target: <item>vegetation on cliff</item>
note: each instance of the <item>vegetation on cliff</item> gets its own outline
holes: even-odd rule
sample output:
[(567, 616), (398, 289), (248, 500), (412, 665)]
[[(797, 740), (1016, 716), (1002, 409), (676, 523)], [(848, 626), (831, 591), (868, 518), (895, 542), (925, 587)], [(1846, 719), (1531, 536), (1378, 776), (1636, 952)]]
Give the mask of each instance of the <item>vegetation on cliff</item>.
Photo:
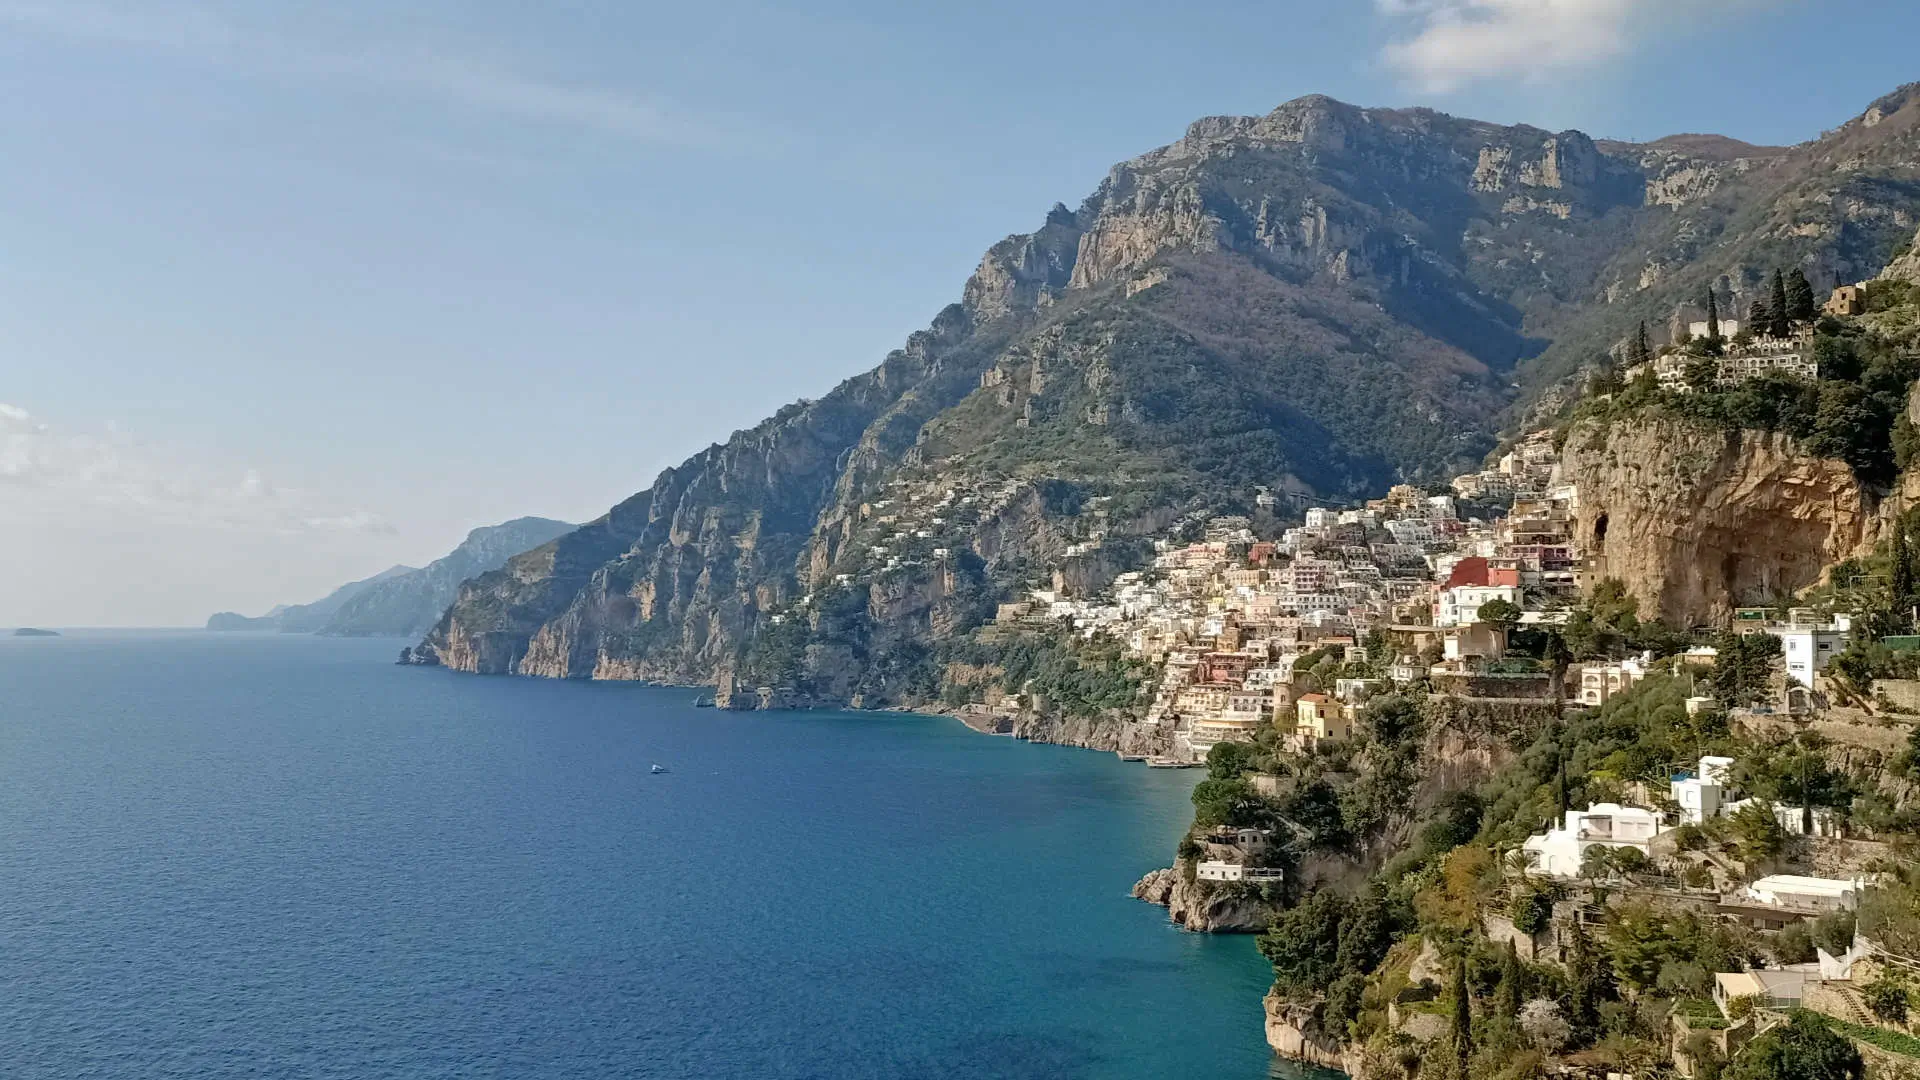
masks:
[[(876, 368), (697, 455), (588, 528), (470, 583), (423, 644), (425, 653), (462, 670), (770, 685), (798, 699), (920, 705), (949, 696), (950, 642), (976, 649), (996, 606), (1048, 585), (1077, 545), (1159, 534), (1185, 513), (1239, 511), (1257, 518), (1256, 492), (1362, 494), (1398, 479), (1436, 479), (1485, 452), (1515, 376), (1538, 394), (1638, 320), (1655, 319), (1714, 278), (1731, 312), (1758, 288), (1761, 264), (1801, 267), (1815, 278), (1869, 271), (1893, 251), (1894, 222), (1920, 210), (1911, 93), (1877, 103), (1877, 117), (1789, 151), (1681, 141), (1635, 146), (1405, 110), (1363, 109), (1309, 97), (1261, 117), (1207, 118), (1176, 143), (1120, 166), (1078, 210), (1056, 207), (1039, 230), (994, 245), (954, 306)], [(945, 491), (970, 492), (977, 504), (907, 521), (907, 499)], [(1843, 150), (1855, 164), (1841, 177), (1818, 163)], [(1852, 406), (1881, 416), (1876, 398)]]
[(1574, 422), (1585, 420), (1603, 424), (1660, 411), (1682, 418), (1731, 429), (1782, 432), (1797, 440), (1806, 453), (1846, 462), (1863, 484), (1885, 491), (1920, 449), (1920, 440), (1905, 415), (1908, 388), (1920, 372), (1920, 352), (1854, 322), (1827, 318), (1816, 326), (1808, 349), (1820, 372), (1816, 382), (1781, 373), (1766, 373), (1729, 385), (1715, 385), (1710, 374), (1685, 388), (1667, 389), (1659, 385), (1650, 366), (1629, 383), (1610, 385), (1602, 378), (1574, 415)]
[[(1643, 1070), (1667, 1059), (1669, 1013), (1688, 1013), (1695, 1031), (1727, 1026), (1710, 1003), (1714, 973), (1811, 960), (1816, 946), (1840, 954), (1853, 942), (1854, 914), (1844, 911), (1772, 936), (1670, 905), (1607, 899), (1608, 890), (1705, 884), (1708, 866), (1771, 866), (1789, 844), (1771, 805), (1804, 805), (1894, 836), (1909, 820), (1873, 797), (1887, 782), (1879, 772), (1838, 767), (1816, 739), (1741, 736), (1720, 708), (1688, 708), (1689, 679), (1654, 676), (1596, 709), (1560, 715), (1545, 709), (1518, 723), (1476, 729), (1493, 747), (1489, 768), (1451, 789), (1407, 783), (1391, 753), (1383, 779), (1403, 794), (1383, 818), (1350, 812), (1382, 747), (1394, 744), (1413, 756), (1412, 773), (1427, 778), (1452, 771), (1434, 757), (1440, 742), (1409, 734), (1456, 722), (1435, 699), (1376, 698), (1351, 746), (1326, 748), (1338, 778), (1330, 785), (1317, 760), (1266, 755), (1257, 745), (1215, 755), (1213, 789), (1225, 790), (1224, 766), (1275, 774), (1278, 792), (1251, 815), (1288, 831), (1296, 865), (1319, 835), (1339, 835), (1348, 851), (1368, 852), (1370, 836), (1406, 838), (1377, 848), (1364, 879), (1325, 879), (1287, 894), (1294, 901), (1259, 940), (1289, 1015), (1357, 1049), (1370, 1077), (1520, 1078), (1544, 1075), (1551, 1060), (1579, 1052), (1620, 1072)], [(1702, 880), (1675, 880), (1636, 850), (1595, 848), (1577, 883), (1537, 876), (1519, 841), (1569, 807), (1621, 800), (1639, 783), (1663, 785), (1670, 769), (1708, 754), (1735, 756), (1740, 784), (1762, 809), (1679, 829), (1677, 858)], [(1858, 1074), (1858, 1054), (1821, 1019), (1801, 1018), (1730, 1063), (1697, 1046), (1693, 1051), (1711, 1075), (1839, 1077)], [(1862, 909), (1860, 919), (1879, 939), (1906, 948), (1920, 936), (1920, 890), (1907, 874)], [(1855, 1062), (1849, 1075), (1825, 1058), (1814, 1073), (1799, 1072), (1808, 1054)]]

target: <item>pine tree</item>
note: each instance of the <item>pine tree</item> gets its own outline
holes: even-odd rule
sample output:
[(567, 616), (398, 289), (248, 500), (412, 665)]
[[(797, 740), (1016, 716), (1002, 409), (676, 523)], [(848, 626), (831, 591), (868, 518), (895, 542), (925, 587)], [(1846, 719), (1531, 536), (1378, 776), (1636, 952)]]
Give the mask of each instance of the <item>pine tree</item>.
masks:
[(1768, 333), (1774, 337), (1787, 337), (1791, 330), (1788, 320), (1788, 301), (1784, 276), (1777, 267), (1772, 275)]
[(1786, 313), (1789, 319), (1803, 322), (1812, 321), (1816, 315), (1816, 306), (1812, 286), (1801, 269), (1796, 266), (1785, 281)]
[(1454, 1002), (1452, 1021), (1452, 1039), (1463, 1078), (1467, 1072), (1467, 1066), (1474, 1049), (1471, 1021), (1470, 990), (1468, 985), (1466, 960), (1463, 956), (1457, 960), (1453, 974)]

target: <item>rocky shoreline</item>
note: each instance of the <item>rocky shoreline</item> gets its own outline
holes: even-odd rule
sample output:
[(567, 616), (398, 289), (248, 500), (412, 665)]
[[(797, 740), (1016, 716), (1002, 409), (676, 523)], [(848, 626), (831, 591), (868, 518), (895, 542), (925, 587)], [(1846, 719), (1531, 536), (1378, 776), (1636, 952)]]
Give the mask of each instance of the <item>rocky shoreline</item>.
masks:
[[(1121, 716), (1065, 717), (1026, 710), (1010, 714), (940, 707), (924, 708), (899, 707), (876, 711), (905, 712), (954, 718), (980, 734), (1014, 737), (1023, 741), (1132, 755), (1158, 756), (1173, 750), (1171, 735), (1159, 726)], [(1273, 916), (1272, 909), (1253, 890), (1226, 884), (1194, 880), (1190, 865), (1178, 864), (1150, 872), (1133, 885), (1130, 896), (1168, 909), (1170, 921), (1189, 933), (1254, 934), (1264, 932)], [(1289, 1007), (1269, 995), (1265, 1002), (1267, 1043), (1281, 1056), (1317, 1066), (1347, 1071), (1359, 1080), (1356, 1055), (1311, 1025), (1310, 1017), (1291, 1018)], [(765, 707), (794, 709), (833, 708), (861, 711), (851, 703), (769, 702)], [(680, 685), (645, 680), (646, 685), (663, 687)]]
[(1275, 1053), (1282, 1057), (1319, 1067), (1344, 1072), (1354, 1080), (1365, 1080), (1365, 1063), (1359, 1050), (1323, 1031), (1315, 1019), (1313, 1007), (1284, 1000), (1272, 990), (1263, 998), (1266, 1040)]
[(1064, 717), (1024, 711), (1014, 714), (994, 714), (942, 708), (900, 710), (953, 717), (982, 734), (1006, 735), (1026, 741), (1133, 755), (1159, 756), (1172, 750), (1171, 736), (1158, 726), (1122, 717)]
[(1273, 917), (1272, 909), (1256, 892), (1239, 886), (1194, 880), (1189, 864), (1178, 863), (1173, 867), (1151, 871), (1132, 887), (1132, 897), (1169, 909), (1169, 920), (1187, 931), (1201, 933), (1246, 934), (1265, 932)]

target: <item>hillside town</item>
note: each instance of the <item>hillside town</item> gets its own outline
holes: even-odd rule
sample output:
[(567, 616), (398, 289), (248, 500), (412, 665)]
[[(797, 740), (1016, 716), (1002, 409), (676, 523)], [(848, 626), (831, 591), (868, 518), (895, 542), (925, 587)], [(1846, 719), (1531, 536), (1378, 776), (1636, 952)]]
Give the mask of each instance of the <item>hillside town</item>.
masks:
[[(1907, 1004), (1920, 968), (1920, 894), (1902, 872), (1912, 836), (1907, 818), (1859, 809), (1907, 783), (1863, 789), (1834, 762), (1876, 762), (1896, 772), (1913, 768), (1920, 686), (1913, 676), (1920, 637), (1878, 631), (1830, 590), (1807, 602), (1734, 609), (1725, 626), (1688, 628), (1651, 646), (1620, 640), (1601, 657), (1563, 651), (1621, 598), (1575, 530), (1581, 492), (1563, 476), (1554, 429), (1520, 436), (1488, 469), (1456, 477), (1446, 491), (1401, 486), (1359, 507), (1306, 509), (1303, 524), (1261, 541), (1241, 517), (1205, 520), (1197, 540), (1158, 542), (1152, 568), (1119, 575), (1108, 589), (1083, 599), (1038, 590), (1002, 618), (1060, 620), (1085, 639), (1111, 638), (1159, 671), (1145, 716), (1171, 747), (1148, 766), (1207, 766), (1182, 862), (1137, 890), (1195, 928), (1259, 930), (1278, 977), (1269, 1004), (1268, 1037), (1281, 1053), (1371, 1076), (1383, 1070), (1381, 1047), (1455, 1046), (1475, 1036), (1461, 974), (1480, 954), (1450, 960), (1422, 905), (1455, 890), (1488, 909), (1464, 921), (1501, 975), (1539, 988), (1582, 978), (1595, 950), (1624, 949), (1622, 934), (1704, 936), (1715, 948), (1661, 942), (1675, 954), (1646, 972), (1583, 991), (1662, 1010), (1626, 1024), (1601, 1020), (1598, 1000), (1535, 999), (1510, 1015), (1519, 1045), (1556, 1053), (1611, 1029), (1602, 1048), (1559, 1059), (1558, 1072), (1616, 1077), (1669, 1068), (1683, 1076), (1717, 1077), (1765, 1033), (1787, 1039), (1811, 1012), (1862, 1049), (1877, 1076), (1920, 1070), (1920, 1042)], [(1339, 820), (1354, 792), (1340, 787), (1382, 736), (1379, 717), (1410, 700), (1553, 730), (1602, 723), (1651, 724), (1578, 782), (1589, 798), (1573, 804), (1562, 759), (1551, 816), (1514, 815), (1489, 865), (1459, 847), (1436, 864), (1442, 877), (1412, 898), (1427, 936), (1413, 956), (1387, 950), (1351, 972), (1365, 993), (1295, 968), (1306, 900), (1325, 891), (1315, 853), (1340, 825), (1306, 824), (1339, 791)], [(1770, 337), (1712, 324), (1690, 326), (1690, 338), (1738, 338), (1709, 352), (1668, 347), (1625, 370), (1623, 378), (1679, 395), (1736, 390), (1751, 379), (1819, 379), (1810, 324)], [(1828, 317), (1860, 313), (1862, 287), (1840, 286), (1823, 309)], [(1235, 927), (1232, 912), (1235, 896), (1256, 915)], [(1321, 930), (1339, 941), (1347, 925), (1337, 918)], [(1708, 738), (1673, 738), (1673, 730), (1720, 733)], [(1309, 854), (1280, 852), (1290, 834)], [(1869, 649), (1883, 670), (1862, 674)], [(1652, 757), (1630, 772), (1615, 760)]]

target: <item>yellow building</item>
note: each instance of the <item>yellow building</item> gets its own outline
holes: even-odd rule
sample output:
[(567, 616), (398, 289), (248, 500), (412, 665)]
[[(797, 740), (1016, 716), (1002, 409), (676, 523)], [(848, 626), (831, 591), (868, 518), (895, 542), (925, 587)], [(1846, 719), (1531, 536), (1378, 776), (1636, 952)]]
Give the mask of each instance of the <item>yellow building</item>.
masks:
[(1344, 740), (1351, 736), (1351, 723), (1340, 706), (1323, 694), (1311, 693), (1300, 696), (1295, 702), (1296, 716), (1293, 739), (1301, 751), (1311, 750), (1320, 740)]

